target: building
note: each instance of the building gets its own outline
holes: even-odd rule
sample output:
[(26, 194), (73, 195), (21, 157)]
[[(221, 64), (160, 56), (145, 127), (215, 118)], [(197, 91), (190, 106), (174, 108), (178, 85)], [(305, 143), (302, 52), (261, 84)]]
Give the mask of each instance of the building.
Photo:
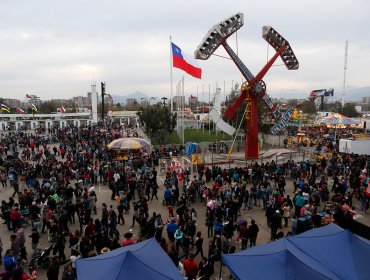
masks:
[(42, 102), (38, 96), (34, 95), (27, 95), (31, 97), (32, 98), (27, 98), (26, 100), (27, 106), (25, 107), (31, 107), (29, 106), (36, 105), (34, 106), (39, 107), (40, 104), (42, 104)]
[(88, 97), (81, 96), (77, 96), (72, 98), (73, 102), (77, 107), (81, 107), (88, 106)]
[(21, 104), (20, 100), (16, 99), (4, 99), (4, 103), (8, 105), (8, 107), (13, 108), (19, 108)]
[(87, 104), (88, 106), (92, 104), (92, 92), (88, 92), (87, 95)]
[(59, 105), (66, 106), (68, 107), (73, 106), (73, 101), (70, 99), (51, 99), (51, 103), (52, 102), (58, 105), (59, 107)]
[(181, 110), (181, 109), (185, 104), (185, 96), (174, 96), (173, 99), (173, 107), (177, 109), (175, 110)]
[(370, 96), (366, 97), (362, 97), (362, 103), (365, 104), (370, 104)]
[(126, 105), (133, 105), (137, 103), (137, 102), (136, 98), (127, 98), (126, 101)]

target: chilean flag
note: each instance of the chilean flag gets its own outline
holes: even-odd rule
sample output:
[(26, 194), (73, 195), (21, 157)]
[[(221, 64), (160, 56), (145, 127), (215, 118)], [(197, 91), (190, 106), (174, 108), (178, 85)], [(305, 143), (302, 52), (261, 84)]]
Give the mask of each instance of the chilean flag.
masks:
[(18, 108), (17, 111), (17, 113), (22, 114), (24, 114), (24, 110), (23, 110), (20, 108)]
[(178, 46), (173, 43), (171, 43), (172, 50), (173, 66), (174, 67), (181, 69), (193, 77), (201, 79), (202, 71), (202, 70), (194, 59), (189, 56), (186, 55)]
[(65, 106), (61, 106), (60, 110), (61, 110), (62, 113), (65, 113), (66, 111), (64, 107)]

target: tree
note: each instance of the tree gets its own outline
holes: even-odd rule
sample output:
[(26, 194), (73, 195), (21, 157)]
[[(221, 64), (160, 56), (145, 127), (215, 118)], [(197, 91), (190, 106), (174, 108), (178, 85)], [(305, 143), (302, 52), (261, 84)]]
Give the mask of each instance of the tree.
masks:
[[(270, 120), (270, 115), (268, 110), (262, 100), (258, 98), (258, 126), (260, 132), (267, 133), (269, 129), (270, 124), (268, 124), (268, 120)], [(241, 105), (237, 108), (237, 112), (235, 113), (234, 118), (230, 121), (232, 126), (236, 128), (240, 125), (241, 129), (245, 130), (246, 126), (245, 109), (246, 111), (246, 101), (243, 101)], [(240, 95), (240, 91), (239, 84), (236, 84), (232, 89), (225, 103), (226, 107), (231, 106)]]
[(353, 103), (346, 103), (340, 111), (339, 109), (340, 114), (341, 114), (348, 117), (358, 117), (359, 115), (359, 114), (355, 108), (355, 104)]
[(141, 121), (144, 125), (149, 136), (152, 137), (157, 137), (159, 143), (166, 143), (169, 139), (170, 134), (173, 132), (176, 125), (176, 114), (171, 114), (170, 107), (165, 107), (159, 104), (155, 104), (157, 105), (148, 106), (144, 108), (141, 108), (141, 111), (137, 113)]
[(127, 109), (125, 110), (132, 111), (138, 111), (141, 107), (139, 103), (135, 100), (133, 103), (127, 104), (126, 104), (125, 108)]
[[(246, 103), (244, 100), (243, 102), (237, 109), (232, 120), (230, 120), (230, 124), (234, 127), (238, 129), (240, 122), (242, 122), (241, 127), (245, 128), (245, 118), (244, 114)], [(232, 105), (239, 96), (240, 94), (240, 88), (238, 83), (237, 82), (231, 90), (225, 102), (226, 108), (227, 108)]]
[(316, 114), (317, 112), (316, 105), (315, 107), (315, 102), (312, 100), (306, 100), (297, 107), (304, 113), (307, 114)]
[(37, 113), (45, 114), (49, 114), (53, 112), (56, 112), (58, 107), (56, 103), (52, 101), (48, 101), (41, 103), (38, 107), (38, 111)]

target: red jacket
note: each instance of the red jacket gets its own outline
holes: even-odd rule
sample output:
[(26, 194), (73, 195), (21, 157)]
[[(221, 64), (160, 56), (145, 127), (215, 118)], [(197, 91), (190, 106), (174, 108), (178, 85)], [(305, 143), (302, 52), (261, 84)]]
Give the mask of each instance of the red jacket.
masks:
[(197, 262), (193, 259), (185, 259), (184, 264), (184, 269), (187, 277), (191, 277), (195, 278), (197, 276), (198, 272), (198, 266)]
[(12, 210), (10, 213), (10, 220), (13, 221), (17, 221), (21, 220), (22, 216), (20, 212), (15, 210)]

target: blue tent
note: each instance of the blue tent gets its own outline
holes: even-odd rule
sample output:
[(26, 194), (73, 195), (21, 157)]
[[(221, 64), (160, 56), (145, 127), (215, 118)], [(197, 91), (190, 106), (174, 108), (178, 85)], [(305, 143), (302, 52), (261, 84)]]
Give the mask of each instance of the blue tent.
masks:
[(324, 227), (317, 228), (295, 236), (281, 239), (275, 242), (251, 248), (234, 254), (226, 255), (222, 257), (224, 263), (232, 273), (236, 279), (272, 279), (276, 280), (281, 279), (298, 279), (302, 280), (319, 279), (370, 279), (370, 266), (367, 264), (370, 259), (370, 241), (356, 235), (347, 230), (345, 230), (334, 224), (331, 224)]
[(76, 261), (77, 279), (80, 280), (90, 280), (101, 279), (105, 280), (136, 279), (153, 279), (157, 280), (168, 279), (174, 279), (183, 280), (182, 276), (172, 261), (160, 246), (154, 238), (152, 238), (143, 242), (113, 250), (107, 253), (91, 258), (80, 259)]
[(197, 148), (198, 144), (196, 143), (188, 142), (185, 144), (186, 154), (187, 155), (189, 156), (197, 152)]

